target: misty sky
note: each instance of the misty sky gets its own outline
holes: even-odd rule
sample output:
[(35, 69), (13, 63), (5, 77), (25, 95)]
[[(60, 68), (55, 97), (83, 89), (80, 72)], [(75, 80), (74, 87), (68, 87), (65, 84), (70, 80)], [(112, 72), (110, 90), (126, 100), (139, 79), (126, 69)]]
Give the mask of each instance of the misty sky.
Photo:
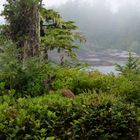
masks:
[[(105, 48), (122, 48), (128, 50), (129, 48), (133, 48), (135, 52), (136, 51), (138, 50), (140, 54), (140, 51), (140, 18), (140, 0), (43, 0), (45, 7), (53, 7), (61, 13), (62, 17), (66, 20), (72, 20), (76, 22), (76, 25), (78, 25), (80, 29), (80, 31), (84, 32), (85, 36), (87, 37), (88, 43), (87, 43), (89, 47), (100, 48), (104, 47)], [(3, 8), (3, 4), (6, 3), (6, 0), (0, 0), (0, 12), (1, 12)], [(4, 23), (4, 19), (0, 16), (0, 24)]]
[[(43, 3), (46, 4), (44, 5), (49, 7), (54, 6), (58, 6), (62, 4), (63, 4), (69, 0), (43, 0)], [(7, 3), (6, 2), (6, 0), (0, 0), (0, 12), (1, 12), (3, 8), (3, 4)], [(3, 19), (1, 16), (0, 18), (0, 23), (4, 22), (3, 21)]]
[[(105, 2), (106, 2), (106, 4), (110, 9), (111, 11), (115, 13), (116, 12), (118, 11), (121, 6), (125, 6), (134, 5), (138, 7), (139, 10), (140, 8), (140, 0), (75, 0), (76, 1), (78, 5), (79, 4), (83, 4), (84, 7), (84, 4), (88, 4), (89, 6), (91, 5), (95, 5), (93, 4), (100, 1), (100, 3)], [(64, 4), (70, 0), (43, 0), (43, 4), (44, 3), (46, 7), (57, 6), (62, 5), (60, 4)], [(3, 4), (7, 1), (5, 0), (0, 0), (0, 12), (1, 12), (3, 8)], [(3, 19), (1, 16), (0, 18), (0, 23), (4, 22), (3, 21)], [(74, 1), (74, 0), (72, 0), (70, 1)]]
[[(112, 9), (115, 11), (122, 5), (129, 5), (127, 4), (136, 5), (140, 5), (140, 0), (75, 0), (76, 1), (78, 1), (82, 3), (84, 2), (89, 3), (93, 3), (97, 1), (102, 1), (100, 2), (105, 1), (106, 1), (106, 2), (110, 7)], [(49, 7), (54, 6), (58, 6), (65, 3), (65, 2), (69, 1), (71, 0), (47, 0), (43, 0), (43, 1), (46, 7), (47, 6)], [(7, 1), (5, 0), (0, 0), (0, 10), (3, 8), (3, 4)], [(72, 0), (71, 1), (75, 1), (73, 0)]]

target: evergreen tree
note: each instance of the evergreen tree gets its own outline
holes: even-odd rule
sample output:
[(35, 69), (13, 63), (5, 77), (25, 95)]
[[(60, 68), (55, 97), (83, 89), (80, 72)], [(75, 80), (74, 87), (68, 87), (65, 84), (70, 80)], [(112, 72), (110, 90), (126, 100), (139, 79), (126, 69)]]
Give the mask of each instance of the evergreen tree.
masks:
[(132, 57), (134, 56), (132, 54), (130, 50), (129, 53), (128, 59), (125, 65), (122, 66), (118, 64), (116, 64), (116, 70), (120, 72), (121, 74), (126, 75), (130, 73), (137, 74), (140, 72), (140, 63), (139, 58)]
[(11, 0), (7, 0), (8, 3), (5, 6), (4, 10), (2, 14), (4, 15), (8, 23), (8, 34), (12, 40), (16, 43), (18, 48), (22, 48), (21, 49), (20, 59), (25, 59), (23, 58), (34, 56), (39, 54), (39, 43), (40, 31), (39, 33), (40, 27), (40, 23), (39, 8), (40, 0), (17, 0), (19, 1)]
[(64, 60), (64, 55), (67, 55), (67, 57), (75, 57), (74, 49), (75, 49), (79, 48), (79, 44), (75, 41), (77, 40), (81, 41), (79, 42), (85, 41), (85, 37), (79, 32), (77, 30), (78, 28), (73, 21), (64, 21), (58, 12), (57, 12), (53, 10), (48, 10), (42, 6), (42, 0), (21, 0), (15, 1), (11, 0), (7, 0), (8, 3), (5, 6), (3, 13), (8, 23), (8, 24), (3, 27), (3, 31), (2, 31), (4, 35), (9, 38), (13, 40), (12, 41), (16, 43), (18, 50), (20, 47), (20, 53), (19, 57), (22, 61), (23, 60), (28, 57), (38, 56), (43, 53), (44, 60), (48, 60), (48, 51), (50, 50), (57, 49), (57, 52), (61, 54), (61, 63), (63, 66)]
[(60, 15), (60, 14), (53, 10), (48, 10), (44, 8), (43, 7), (41, 12), (42, 18), (42, 24), (43, 22), (42, 26), (41, 35), (42, 35), (41, 40), (41, 44), (43, 49), (44, 55), (44, 59), (48, 60), (48, 51), (56, 49), (60, 56), (61, 65), (65, 64), (64, 63), (65, 56), (68, 57), (75, 58), (76, 56), (76, 52), (75, 54), (74, 49), (78, 49), (79, 47), (79, 43), (77, 43), (77, 40), (81, 42), (85, 42), (86, 40), (84, 35), (78, 31), (78, 28), (73, 21), (64, 21)]

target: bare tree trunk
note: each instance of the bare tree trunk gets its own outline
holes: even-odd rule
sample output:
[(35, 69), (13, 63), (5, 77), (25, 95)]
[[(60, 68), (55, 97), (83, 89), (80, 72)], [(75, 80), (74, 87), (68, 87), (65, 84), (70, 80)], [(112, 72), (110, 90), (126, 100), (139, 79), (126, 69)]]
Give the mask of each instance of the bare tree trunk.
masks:
[[(28, 0), (13, 0), (10, 2), (13, 2), (13, 5), (19, 4), (20, 9), (21, 8), (19, 12), (21, 16), (22, 19), (20, 19), (21, 21), (21, 25), (24, 24), (25, 24), (23, 28), (21, 27), (19, 27), (19, 34), (13, 32), (14, 35), (15, 33), (14, 38), (12, 35), (14, 41), (16, 42), (17, 46), (20, 50), (19, 54), (18, 59), (22, 61), (28, 57), (39, 56), (40, 52), (40, 14), (39, 9), (41, 8), (42, 4), (42, 0), (39, 1), (35, 0), (31, 0), (28, 4)], [(20, 34), (20, 30), (21, 28), (21, 32)], [(18, 7), (17, 5), (16, 7)], [(23, 7), (24, 6), (26, 7)]]
[(39, 49), (40, 45), (39, 47), (40, 41), (40, 22), (39, 7), (37, 3), (36, 5), (35, 1), (32, 6), (30, 18), (29, 28), (28, 30), (29, 32), (27, 42), (28, 46), (27, 44), (28, 48), (27, 46), (27, 55), (28, 57), (39, 56), (40, 51)]

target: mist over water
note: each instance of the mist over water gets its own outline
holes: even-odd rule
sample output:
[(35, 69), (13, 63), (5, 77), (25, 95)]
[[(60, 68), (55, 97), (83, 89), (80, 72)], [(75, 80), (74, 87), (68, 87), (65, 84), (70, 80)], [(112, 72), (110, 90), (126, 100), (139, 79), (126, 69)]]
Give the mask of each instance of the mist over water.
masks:
[[(78, 51), (79, 57), (81, 59), (86, 60), (89, 58), (89, 63), (93, 66), (107, 66), (112, 67), (116, 63), (110, 63), (110, 59), (112, 60), (116, 60), (116, 62), (121, 63), (125, 62), (127, 57), (125, 53), (129, 54), (125, 51), (130, 51), (134, 52), (137, 57), (140, 53), (140, 1), (138, 0), (96, 0), (86, 1), (84, 0), (80, 1), (76, 1), (72, 0), (74, 1), (69, 1), (62, 5), (56, 8), (63, 16), (66, 19), (75, 21), (79, 26), (81, 31), (86, 35), (87, 39), (86, 45), (82, 46), (82, 47), (80, 51)], [(114, 54), (114, 50), (118, 51), (121, 54), (117, 56), (113, 56)], [(102, 61), (97, 64), (94, 60), (100, 59)], [(88, 57), (90, 55), (93, 53), (94, 57)], [(125, 52), (123, 57), (123, 54), (124, 50)], [(102, 57), (104, 53), (105, 57)], [(107, 51), (110, 50), (112, 51)]]
[(137, 0), (131, 1), (133, 0), (128, 1), (122, 0), (119, 4), (119, 1), (103, 0), (94, 0), (90, 5), (90, 7), (88, 2), (70, 1), (63, 5), (57, 8), (57, 10), (61, 12), (64, 18), (74, 20), (80, 26), (80, 30), (82, 30), (85, 34), (87, 38), (87, 42), (86, 47), (90, 48), (91, 49), (104, 49), (109, 48), (127, 50), (131, 49), (136, 52), (140, 53), (140, 39), (139, 41), (140, 35), (140, 9), (139, 11), (140, 4)]
[[(76, 22), (76, 23), (80, 28), (79, 30), (84, 33), (87, 39), (86, 44), (82, 45), (80, 50), (77, 51), (79, 60), (82, 60), (87, 62), (93, 66), (105, 66), (113, 67), (116, 62), (120, 63), (125, 62), (126, 58), (126, 53), (123, 57), (123, 52), (130, 51), (137, 53), (134, 55), (138, 56), (140, 53), (140, 0), (47, 0), (49, 1), (44, 0), (43, 2), (45, 6), (55, 9), (60, 12), (63, 17), (68, 20), (72, 20)], [(0, 11), (2, 10), (3, 6), (2, 6), (5, 2), (5, 0), (0, 0)], [(0, 24), (5, 22), (0, 16)], [(119, 55), (114, 55), (114, 50), (116, 50), (116, 54), (119, 53)]]

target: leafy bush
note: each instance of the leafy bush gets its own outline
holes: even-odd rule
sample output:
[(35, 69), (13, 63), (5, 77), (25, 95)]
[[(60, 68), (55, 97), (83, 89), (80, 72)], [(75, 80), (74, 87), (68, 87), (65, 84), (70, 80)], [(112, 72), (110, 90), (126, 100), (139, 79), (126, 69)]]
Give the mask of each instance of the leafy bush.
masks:
[(55, 91), (60, 90), (63, 88), (67, 88), (72, 90), (76, 95), (81, 94), (84, 92), (93, 91), (94, 91), (97, 93), (103, 92), (123, 97), (126, 101), (131, 103), (135, 103), (135, 105), (140, 106), (140, 84), (139, 86), (140, 76), (138, 75), (132, 75), (128, 78), (124, 76), (116, 75), (118, 76), (112, 75), (106, 75), (96, 71), (94, 72), (87, 73), (85, 72), (81, 72), (79, 69), (73, 68), (56, 67), (52, 66), (46, 65), (43, 72), (45, 74), (42, 74), (42, 79), (45, 79), (46, 75), (54, 75), (57, 77), (51, 83), (52, 89)]
[(118, 139), (123, 140), (132, 140), (137, 138), (138, 132), (138, 124), (136, 120), (135, 108), (131, 105), (128, 105), (122, 102), (117, 98), (113, 98), (115, 97), (110, 95), (84, 94), (78, 96), (73, 100), (68, 99), (60, 96), (59, 93), (50, 93), (52, 94), (34, 98), (19, 98), (15, 104), (11, 105), (6, 102), (0, 105), (0, 113), (1, 117), (0, 122), (0, 139), (44, 139), (48, 138), (55, 139), (78, 139), (83, 140), (87, 139), (112, 140)]
[(15, 54), (15, 48), (14, 44), (10, 43), (6, 43), (6, 45), (2, 52), (0, 54), (0, 61), (1, 65), (0, 70), (0, 86), (1, 92), (0, 90), (0, 95), (8, 95), (9, 90), (14, 90), (15, 92), (14, 96), (19, 97), (31, 96), (32, 97), (38, 96), (48, 92), (48, 88), (43, 85), (43, 81), (47, 80), (49, 79), (49, 75), (51, 76), (55, 76), (56, 78), (54, 80), (50, 81), (51, 89), (55, 91), (60, 90), (63, 88), (67, 88), (72, 90), (76, 95), (83, 93), (83, 91), (96, 91), (96, 93), (105, 92), (111, 94), (115, 94), (119, 96), (121, 96), (120, 95), (126, 99), (126, 101), (133, 102), (138, 106), (140, 106), (140, 87), (139, 83), (140, 79), (138, 75), (133, 74), (128, 76), (130, 77), (122, 76), (107, 75), (97, 72), (92, 72), (88, 73), (80, 71), (78, 68), (74, 68), (62, 67), (50, 64), (44, 65), (44, 64), (40, 62), (40, 58), (34, 58), (26, 59), (23, 64), (19, 61), (18, 62), (17, 57)]
[(28, 95), (33, 96), (37, 96), (43, 94), (44, 94), (44, 88), (43, 86), (41, 77), (43, 69), (44, 64), (40, 62), (40, 58), (34, 58), (36, 57), (25, 59), (22, 63), (18, 58), (18, 51), (16, 47), (11, 41), (7, 41), (3, 46), (0, 46), (1, 51), (0, 54), (0, 86), (1, 92), (0, 90), (0, 95), (6, 94), (9, 90), (15, 90), (15, 96), (20, 97), (24, 97)]

